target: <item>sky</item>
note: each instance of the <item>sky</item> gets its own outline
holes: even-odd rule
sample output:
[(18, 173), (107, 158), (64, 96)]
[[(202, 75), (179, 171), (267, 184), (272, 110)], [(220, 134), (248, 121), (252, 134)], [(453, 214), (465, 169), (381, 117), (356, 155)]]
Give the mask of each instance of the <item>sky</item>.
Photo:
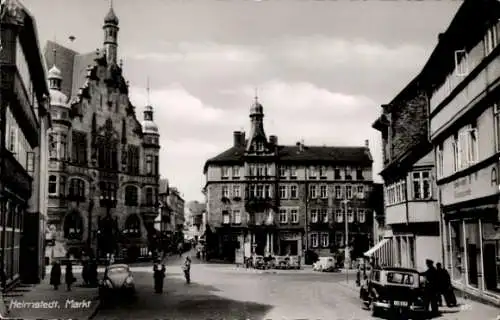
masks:
[[(203, 167), (205, 161), (233, 145), (233, 131), (242, 130), (249, 131), (249, 112), (256, 90), (264, 109), (264, 124), (267, 135), (277, 135), (280, 144), (294, 144), (302, 139), (306, 145), (362, 146), (368, 138), (374, 162), (375, 181), (382, 181), (377, 174), (382, 168), (381, 137), (371, 126), (381, 111), (381, 105), (391, 101), (421, 69), (437, 43), (438, 34), (446, 29), (461, 3), (457, 0), (436, 1), (285, 0), (114, 0), (113, 7), (120, 20), (118, 56), (123, 59), (124, 76), (130, 81), (130, 97), (142, 122), (142, 109), (147, 102), (147, 80), (149, 76), (150, 96), (161, 137), (160, 171), (183, 195), (186, 201), (205, 199), (201, 191), (204, 184)], [(90, 52), (103, 46), (103, 19), (111, 4), (105, 0), (23, 0), (36, 19), (41, 47), (49, 40), (54, 40), (81, 53)]]

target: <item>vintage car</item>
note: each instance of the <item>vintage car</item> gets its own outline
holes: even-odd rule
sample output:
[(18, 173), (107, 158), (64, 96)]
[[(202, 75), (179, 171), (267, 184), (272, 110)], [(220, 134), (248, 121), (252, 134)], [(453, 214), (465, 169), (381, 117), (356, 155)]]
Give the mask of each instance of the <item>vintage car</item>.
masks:
[(115, 296), (118, 294), (125, 294), (127, 297), (132, 298), (135, 296), (135, 288), (134, 279), (129, 266), (126, 264), (113, 264), (106, 267), (103, 279), (100, 281), (99, 288), (99, 295), (101, 300)]
[(371, 307), (372, 314), (375, 318), (380, 315), (395, 315), (399, 319), (408, 317), (413, 319), (420, 318), (425, 318), (427, 311), (424, 301), (424, 295), (423, 286), (425, 282), (424, 277), (415, 269), (392, 267), (374, 268), (371, 272), (368, 283), (368, 298), (370, 302), (365, 304)]
[(319, 257), (319, 260), (313, 264), (313, 270), (315, 271), (326, 272), (330, 272), (339, 271), (336, 267), (336, 262), (334, 258), (332, 257)]

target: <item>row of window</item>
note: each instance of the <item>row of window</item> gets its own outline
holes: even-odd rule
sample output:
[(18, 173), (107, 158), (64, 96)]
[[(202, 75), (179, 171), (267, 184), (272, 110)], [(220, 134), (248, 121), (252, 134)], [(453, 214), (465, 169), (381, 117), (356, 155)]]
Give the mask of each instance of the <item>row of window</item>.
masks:
[[(330, 237), (329, 233), (323, 232), (313, 232), (311, 233), (310, 234), (310, 246), (313, 248), (328, 248), (330, 244)], [(343, 246), (345, 244), (344, 241), (344, 234), (339, 232), (335, 232), (335, 245), (339, 246)], [(350, 236), (349, 239), (351, 242), (354, 236)]]
[[(363, 199), (365, 194), (365, 190), (363, 185), (336, 185), (334, 187), (335, 199), (351, 199), (355, 198), (359, 199)], [(248, 186), (248, 197), (253, 198), (272, 198), (272, 185), (262, 184), (252, 185), (254, 184)], [(315, 199), (319, 198), (324, 199), (329, 199), (329, 190), (327, 185), (309, 185), (309, 198)], [(280, 199), (298, 199), (298, 185), (279, 185), (279, 195)], [(222, 188), (222, 197), (227, 198), (234, 197), (242, 197), (241, 189), (241, 185), (224, 185)]]
[(311, 233), (310, 235), (311, 243), (311, 247), (316, 248), (320, 247), (327, 248), (329, 247), (329, 233)]
[[(83, 240), (84, 225), (84, 221), (81, 215), (78, 211), (74, 211), (66, 215), (63, 225), (63, 234), (66, 239), (77, 240)], [(141, 233), (141, 221), (139, 217), (135, 214), (130, 214), (127, 218), (124, 224), (124, 228), (122, 230), (123, 234), (129, 237), (140, 237)]]
[[(410, 173), (411, 184), (411, 188), (408, 200), (428, 200), (432, 199), (432, 180), (431, 171), (418, 171)], [(405, 202), (407, 201), (407, 193), (408, 193), (406, 180), (401, 180), (386, 186), (385, 191), (385, 201), (386, 205), (393, 205)]]
[[(348, 167), (342, 169), (338, 168), (334, 168), (334, 180), (363, 180), (364, 178), (362, 169), (358, 168), (353, 169)], [(273, 169), (273, 164), (248, 164), (248, 176), (253, 177), (269, 177), (274, 176)], [(329, 167), (325, 166), (312, 166), (307, 168), (307, 177), (312, 180), (317, 179), (326, 180)], [(237, 166), (229, 167), (225, 166), (221, 168), (221, 175), (222, 179), (227, 179), (231, 178), (238, 181), (241, 177), (241, 167)], [(282, 179), (290, 178), (291, 179), (297, 179), (297, 172), (298, 168), (295, 166), (279, 166), (279, 177)]]
[[(103, 137), (98, 137), (98, 164), (100, 168), (110, 169), (115, 170), (119, 170), (118, 159), (118, 144)], [(71, 161), (76, 164), (85, 166), (88, 162), (88, 146), (87, 133), (83, 132), (73, 131), (71, 147), (72, 148)], [(49, 135), (49, 155), (50, 159), (61, 160), (65, 160), (69, 158), (67, 151), (67, 147), (69, 143), (67, 134), (63, 132), (51, 132)], [(128, 149), (122, 157), (123, 170), (130, 174), (135, 175), (139, 175), (140, 159), (140, 148), (137, 146), (130, 145)], [(148, 175), (159, 174), (159, 157), (156, 155), (145, 155), (145, 173)], [(10, 141), (14, 141), (13, 137)]]
[[(86, 183), (83, 179), (77, 178), (71, 178), (69, 181), (69, 189), (66, 191), (67, 184), (66, 177), (62, 176), (50, 175), (48, 183), (48, 191), (49, 195), (69, 196), (73, 198), (83, 200), (86, 196)], [(117, 200), (117, 186), (112, 183), (100, 183), (100, 200), (110, 200), (112, 201)], [(134, 186), (127, 186), (124, 191), (125, 195), (125, 204), (128, 206), (137, 206), (139, 202), (138, 200), (139, 188)], [(153, 187), (145, 187), (145, 205), (153, 205), (155, 202), (155, 193)]]
[(29, 174), (33, 174), (34, 170), (34, 153), (24, 134), (17, 124), (16, 120), (11, 112), (9, 108), (7, 108), (6, 115), (6, 132), (9, 132), (6, 135), (6, 144), (7, 148), (13, 155), (16, 159), (26, 170)]
[[(280, 208), (278, 214), (278, 219), (279, 223), (284, 224), (290, 223), (295, 224), (299, 223), (299, 208)], [(310, 212), (311, 223), (329, 223), (328, 209), (324, 208), (319, 209), (311, 209)], [(229, 211), (223, 211), (223, 224), (227, 224), (231, 223), (238, 224), (242, 224), (242, 214), (241, 210), (236, 209), (231, 212), (231, 215)], [(344, 222), (345, 210), (341, 209), (336, 209), (334, 218), (336, 223), (340, 223)], [(360, 223), (366, 223), (366, 209), (357, 209), (357, 217), (356, 221)], [(354, 223), (355, 219), (354, 209), (349, 207), (347, 210), (347, 218), (349, 223)]]

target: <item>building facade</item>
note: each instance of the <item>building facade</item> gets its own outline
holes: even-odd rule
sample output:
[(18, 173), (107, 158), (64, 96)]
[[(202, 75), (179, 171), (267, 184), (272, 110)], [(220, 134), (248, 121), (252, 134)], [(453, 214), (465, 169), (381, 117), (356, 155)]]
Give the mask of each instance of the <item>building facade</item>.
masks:
[(170, 187), (169, 192), (167, 198), (167, 203), (171, 210), (173, 218), (173, 223), (176, 231), (183, 231), (184, 227), (185, 219), (185, 201), (182, 196), (179, 190), (174, 187)]
[(442, 252), (440, 242), (440, 223), (432, 147), (428, 138), (428, 99), (423, 80), (417, 76), (413, 81), (388, 104), (382, 106), (382, 113), (372, 126), (382, 134), (384, 168), (380, 174), (384, 178), (385, 224), (391, 231), (378, 243), (366, 255), (372, 254), (379, 258), (380, 265), (400, 266), (425, 270), (425, 259), (431, 259), (437, 261), (442, 261)]
[(499, 208), (500, 104), (500, 19), (500, 2), (491, 0), (465, 0), (446, 31), (440, 35), (439, 42), (424, 68), (427, 79), (432, 85), (430, 101), (430, 136), (434, 149), (443, 222), (442, 237), (445, 251), (444, 260), (454, 282), (459, 287), (469, 292), (500, 304), (500, 231)]
[(356, 256), (367, 250), (372, 237), (372, 209), (368, 205), (368, 196), (372, 190), (372, 160), (368, 145), (360, 147), (342, 147), (308, 146), (301, 142), (294, 145), (279, 145), (277, 136), (266, 136), (263, 124), (263, 107), (256, 98), (250, 113), (251, 125), (248, 140), (244, 132), (234, 132), (233, 146), (206, 162), (204, 169), (206, 184), (204, 189), (207, 205), (207, 248), (209, 256), (235, 260), (235, 251), (249, 246), (252, 255), (292, 255), (305, 257), (305, 252), (312, 251), (321, 256), (330, 256), (344, 246), (345, 220), (347, 216), (350, 242)]
[(51, 240), (46, 252), (48, 258), (59, 258), (68, 254), (78, 258), (84, 249), (100, 257), (113, 253), (120, 255), (126, 253), (130, 260), (147, 254), (156, 236), (154, 221), (158, 213), (159, 159), (159, 132), (153, 118), (153, 108), (149, 105), (145, 107), (143, 123), (139, 122), (129, 96), (129, 86), (123, 75), (123, 66), (117, 55), (119, 21), (111, 7), (103, 24), (104, 37), (102, 49), (86, 54), (80, 54), (53, 42), (48, 42), (45, 51), (46, 66), (50, 67), (48, 74), (51, 100), (50, 109), (53, 125), (49, 135), (48, 193), (49, 198), (47, 239)]
[(201, 203), (197, 201), (191, 201), (186, 204), (185, 225), (187, 229), (188, 236), (196, 241), (202, 236), (204, 232), (203, 219), (203, 215), (206, 209), (206, 203)]
[(50, 124), (50, 116), (47, 112), (48, 102), (48, 89), (45, 76), (45, 71), (38, 40), (36, 26), (34, 18), (19, 1), (10, 0), (0, 3), (0, 37), (1, 41), (0, 56), (0, 106), (1, 140), (0, 148), (1, 156), (0, 181), (1, 235), (0, 244), (1, 248), (0, 267), (6, 272), (6, 282), (1, 286), (8, 286), (20, 279), (28, 283), (38, 283), (43, 276), (43, 240), (45, 217), (45, 189), (39, 185), (45, 185), (45, 161), (47, 144), (46, 132)]

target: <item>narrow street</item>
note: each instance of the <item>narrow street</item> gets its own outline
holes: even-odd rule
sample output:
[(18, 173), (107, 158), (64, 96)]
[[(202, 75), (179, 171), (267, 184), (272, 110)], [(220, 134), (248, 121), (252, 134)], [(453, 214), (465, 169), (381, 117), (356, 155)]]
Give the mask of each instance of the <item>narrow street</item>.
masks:
[[(352, 319), (372, 319), (370, 312), (362, 309), (355, 289), (346, 285), (345, 274), (335, 273), (314, 273), (301, 271), (289, 272), (266, 272), (242, 269), (239, 270), (229, 265), (201, 264), (192, 264), (192, 281), (190, 285), (185, 284), (179, 260), (167, 262), (167, 276), (165, 280), (165, 291), (162, 295), (153, 293), (152, 274), (149, 267), (134, 267), (134, 273), (137, 285), (138, 299), (132, 304), (122, 303), (102, 307), (95, 319), (240, 319)], [(450, 320), (471, 319), (478, 316), (483, 320), (495, 319), (498, 313), (495, 309), (487, 306), (479, 305), (481, 309), (473, 307), (468, 310), (449, 310), (438, 319)]]

